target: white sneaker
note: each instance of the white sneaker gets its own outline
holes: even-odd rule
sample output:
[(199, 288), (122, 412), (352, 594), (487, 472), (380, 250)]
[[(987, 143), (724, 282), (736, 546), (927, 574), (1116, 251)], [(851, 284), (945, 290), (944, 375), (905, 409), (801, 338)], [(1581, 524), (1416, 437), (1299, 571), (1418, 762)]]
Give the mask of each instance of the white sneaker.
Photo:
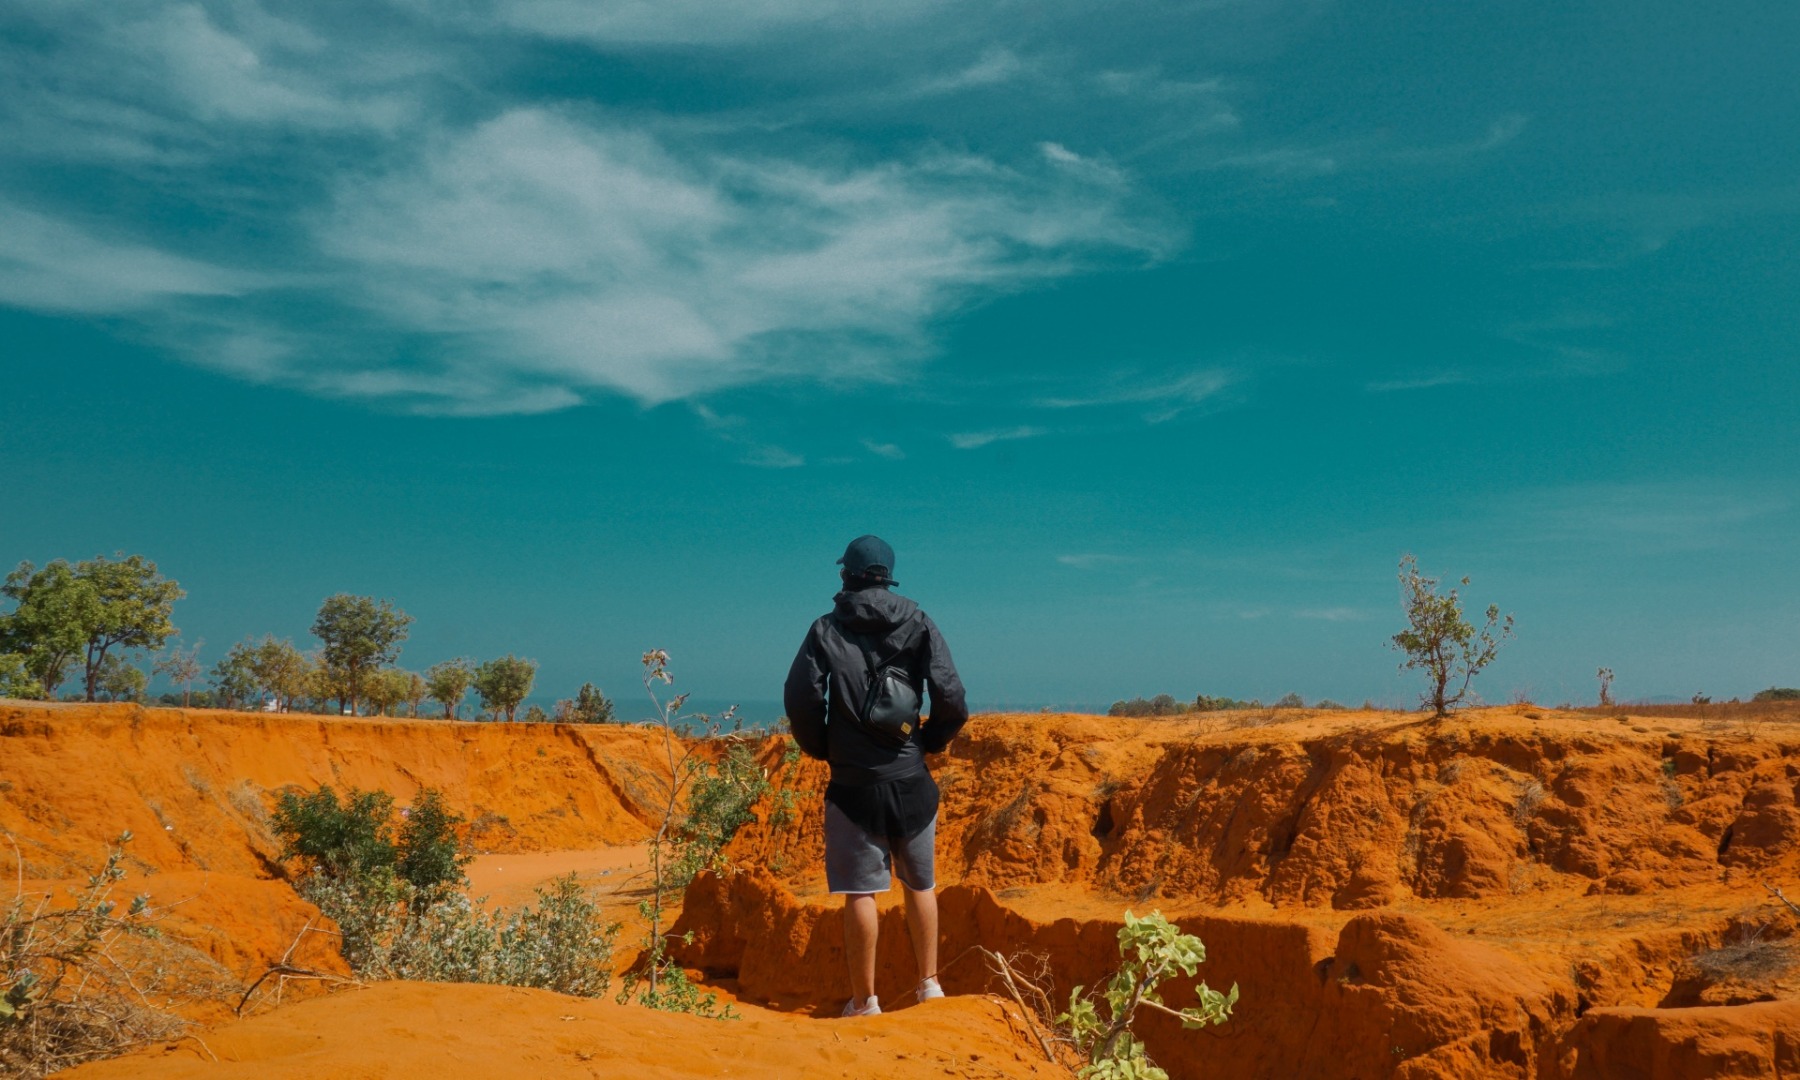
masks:
[(841, 1016), (846, 1018), (853, 1017), (862, 1017), (880, 1015), (882, 1011), (876, 996), (872, 995), (864, 1000), (862, 1006), (858, 1009), (855, 997), (847, 1002)]
[(915, 990), (916, 1000), (920, 1003), (932, 1000), (943, 998), (945, 994), (936, 976), (932, 976), (922, 981)]

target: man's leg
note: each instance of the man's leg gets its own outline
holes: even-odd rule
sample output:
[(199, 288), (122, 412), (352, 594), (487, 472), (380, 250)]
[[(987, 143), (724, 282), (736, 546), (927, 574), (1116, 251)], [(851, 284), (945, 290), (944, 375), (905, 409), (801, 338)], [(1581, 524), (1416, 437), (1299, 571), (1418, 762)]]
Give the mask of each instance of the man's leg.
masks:
[(907, 887), (905, 891), (905, 904), (908, 927), (918, 969), (918, 978), (921, 983), (937, 974), (939, 918), (934, 889), (917, 890)]
[(851, 983), (855, 1005), (859, 1006), (875, 993), (874, 988), (878, 924), (877, 907), (874, 895), (869, 893), (844, 895), (844, 919), (845, 941)]

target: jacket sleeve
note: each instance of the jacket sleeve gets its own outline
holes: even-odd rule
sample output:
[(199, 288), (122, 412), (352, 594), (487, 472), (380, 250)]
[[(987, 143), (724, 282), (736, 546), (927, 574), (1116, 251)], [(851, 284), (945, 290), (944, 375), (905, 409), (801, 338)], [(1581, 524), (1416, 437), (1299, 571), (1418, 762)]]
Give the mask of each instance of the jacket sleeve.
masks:
[(815, 623), (808, 633), (790, 668), (784, 687), (784, 707), (795, 740), (802, 752), (811, 757), (822, 760), (827, 759), (828, 749), (826, 726), (826, 692), (829, 670), (819, 636), (819, 626)]
[(931, 704), (928, 720), (919, 728), (918, 742), (927, 753), (941, 753), (963, 727), (969, 717), (965, 691), (947, 645), (935, 624), (925, 616), (926, 678)]

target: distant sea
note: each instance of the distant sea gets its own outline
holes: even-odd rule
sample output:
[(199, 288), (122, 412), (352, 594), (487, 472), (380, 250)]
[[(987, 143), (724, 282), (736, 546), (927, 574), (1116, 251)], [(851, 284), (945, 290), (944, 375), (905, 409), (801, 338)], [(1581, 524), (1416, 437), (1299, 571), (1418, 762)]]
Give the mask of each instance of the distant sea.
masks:
[[(695, 697), (685, 703), (681, 715), (698, 723), (697, 714), (720, 716), (734, 703), (738, 706), (737, 715), (743, 719), (743, 729), (758, 730), (771, 726), (786, 713), (780, 700), (764, 699), (733, 700)], [(1028, 713), (1046, 711), (1105, 715), (1111, 703), (1077, 702), (973, 702), (971, 712), (1017, 712)], [(654, 720), (654, 714), (647, 698), (639, 695), (634, 698), (615, 699), (615, 721), (627, 723)], [(527, 704), (539, 704), (548, 711), (554, 707), (554, 700), (541, 700), (534, 697)]]

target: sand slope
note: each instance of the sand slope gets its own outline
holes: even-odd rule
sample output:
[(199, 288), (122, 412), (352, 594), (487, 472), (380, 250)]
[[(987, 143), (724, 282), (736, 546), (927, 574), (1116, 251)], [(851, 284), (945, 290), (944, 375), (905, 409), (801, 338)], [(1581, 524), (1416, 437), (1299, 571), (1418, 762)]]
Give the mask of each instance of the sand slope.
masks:
[(81, 1080), (124, 1078), (151, 1080), (321, 1080), (325, 1078), (465, 1078), (740, 1077), (745, 1078), (934, 1076), (988, 1079), (1067, 1076), (1026, 1056), (994, 1003), (978, 997), (947, 1000), (899, 1013), (829, 1025), (750, 1007), (740, 1021), (709, 1020), (519, 988), (419, 983), (388, 983), (308, 1001), (204, 1033), (204, 1047), (193, 1041), (62, 1073)]

